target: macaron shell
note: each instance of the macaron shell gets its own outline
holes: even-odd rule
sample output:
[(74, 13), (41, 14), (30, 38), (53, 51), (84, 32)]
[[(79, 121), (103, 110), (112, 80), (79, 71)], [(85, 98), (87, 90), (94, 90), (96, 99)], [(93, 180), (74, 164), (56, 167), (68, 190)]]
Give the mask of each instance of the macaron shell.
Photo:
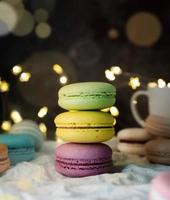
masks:
[(113, 171), (113, 166), (112, 162), (107, 163), (101, 164), (83, 166), (71, 165), (67, 165), (62, 163), (58, 163), (55, 167), (56, 167), (56, 171), (66, 176), (71, 177), (83, 177), (88, 176), (97, 175), (105, 173), (112, 173)]
[[(91, 164), (92, 164), (91, 162), (89, 163), (88, 160), (95, 160), (93, 161), (100, 159), (100, 161), (104, 159), (105, 163), (106, 161), (110, 161), (112, 156), (112, 149), (107, 145), (102, 143), (90, 144), (81, 144), (69, 143), (65, 143), (67, 144), (63, 144), (56, 148), (56, 157), (61, 157), (70, 159), (74, 159), (83, 161), (84, 159), (85, 163)], [(97, 163), (99, 163), (98, 160)], [(77, 161), (76, 162), (77, 164)]]
[(153, 140), (149, 142), (145, 145), (145, 150), (147, 158), (150, 162), (157, 163), (161, 164), (170, 165), (170, 139), (156, 139), (154, 140)]
[(35, 127), (33, 128), (38, 129), (39, 128), (37, 124), (36, 122), (35, 124), (35, 121), (29, 119), (25, 119), (20, 122), (13, 125), (14, 126), (22, 125), (24, 126), (31, 127)]
[(68, 110), (98, 110), (103, 109), (107, 107), (110, 107), (115, 104), (115, 98), (102, 97), (98, 98), (96, 95), (96, 97), (90, 98), (78, 97), (75, 99), (71, 99), (67, 98), (63, 99), (59, 99), (58, 104), (61, 108)]
[(10, 166), (10, 162), (8, 156), (8, 149), (6, 145), (2, 144), (0, 144), (0, 173), (2, 173), (7, 170)]
[(146, 132), (146, 130), (142, 128), (126, 128), (128, 129), (124, 129), (120, 130), (117, 134), (117, 137), (119, 141), (122, 140), (133, 141), (137, 141), (144, 142), (149, 140), (152, 139), (152, 136)]
[(58, 115), (57, 116), (55, 119), (55, 123), (57, 127), (75, 127), (73, 128), (82, 127), (113, 127), (114, 119), (111, 114), (99, 111), (74, 111), (70, 112), (65, 112)]
[(64, 86), (59, 90), (59, 97), (66, 96), (68, 97), (74, 95), (79, 95), (79, 94), (83, 96), (84, 95), (86, 96), (94, 94), (100, 94), (104, 96), (109, 95), (115, 95), (116, 91), (116, 89), (112, 84), (104, 82), (82, 82), (78, 83), (75, 83)]
[(4, 172), (8, 169), (9, 169), (10, 165), (10, 161), (8, 157), (6, 160), (0, 162), (0, 174)]
[(160, 129), (155, 128), (157, 127), (146, 126), (145, 128), (147, 132), (154, 136), (161, 137), (169, 138), (170, 140), (170, 133), (169, 135), (170, 131), (169, 129), (169, 131), (158, 128)]
[(38, 138), (40, 138), (38, 137), (42, 138), (40, 131), (32, 127), (25, 127), (21, 126), (17, 125), (19, 126), (12, 127), (10, 133), (15, 133), (21, 131), (25, 131), (25, 130), (29, 131), (33, 134)]
[(35, 159), (35, 152), (34, 148), (28, 148), (24, 149), (24, 148), (22, 149), (15, 149), (9, 150), (9, 157), (12, 165), (16, 165), (18, 163), (25, 161), (30, 161), (34, 159)]
[(170, 138), (170, 129), (169, 128), (163, 127), (162, 128), (157, 126), (152, 126), (148, 124), (145, 126), (146, 131), (151, 134), (155, 136), (166, 137), (166, 138)]
[(0, 144), (0, 159), (8, 156), (8, 149), (6, 145), (2, 144)]
[(145, 155), (145, 148), (144, 144), (140, 144), (134, 143), (136, 144), (124, 143), (118, 143), (118, 146), (117, 147), (119, 151), (129, 154), (131, 154), (143, 156)]
[(147, 158), (149, 162), (150, 161), (152, 163), (154, 163), (166, 165), (170, 165), (170, 159), (166, 157), (166, 154), (162, 154), (154, 152), (152, 154), (150, 153), (147, 154)]
[(162, 126), (170, 125), (170, 119), (160, 116), (153, 115), (150, 115), (146, 118), (146, 122), (152, 122), (150, 123), (154, 122), (152, 123), (157, 124), (158, 123), (164, 125)]
[(160, 136), (170, 138), (170, 120), (166, 118), (158, 116), (151, 115), (148, 117), (147, 118), (145, 122), (145, 128), (147, 132), (151, 134), (156, 136)]
[(78, 143), (92, 143), (103, 142), (111, 139), (114, 135), (114, 129), (112, 128), (108, 129), (110, 128), (90, 129), (69, 129), (71, 128), (67, 129), (57, 128), (56, 133), (56, 137), (57, 137), (65, 141), (73, 142)]
[(35, 144), (31, 136), (30, 135), (22, 134), (18, 135), (8, 134), (0, 134), (0, 141), (1, 143), (6, 145), (7, 147), (8, 145), (8, 149), (11, 148), (21, 148), (25, 147), (26, 148), (32, 146), (30, 147), (35, 147)]
[(59, 90), (59, 98), (58, 102), (59, 106), (65, 109), (70, 110), (93, 110), (102, 109), (107, 107), (111, 107), (115, 102), (115, 95), (116, 91), (114, 86), (108, 83), (98, 82), (86, 82), (82, 83), (78, 83), (67, 85), (63, 87)]
[(10, 134), (14, 134), (17, 135), (17, 134), (21, 135), (25, 134), (23, 135), (30, 135), (33, 139), (35, 143), (35, 148), (38, 152), (40, 150), (43, 144), (43, 139), (42, 138), (37, 136), (35, 132), (32, 132), (32, 131), (28, 129), (23, 129), (25, 130), (21, 129), (22, 130), (16, 129), (18, 130), (14, 129), (16, 130), (11, 130)]

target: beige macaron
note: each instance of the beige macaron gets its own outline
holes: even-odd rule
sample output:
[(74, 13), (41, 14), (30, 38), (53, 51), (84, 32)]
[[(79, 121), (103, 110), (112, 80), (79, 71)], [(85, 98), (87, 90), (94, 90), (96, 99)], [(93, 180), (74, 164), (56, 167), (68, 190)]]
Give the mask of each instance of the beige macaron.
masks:
[(118, 138), (118, 150), (125, 153), (130, 154), (134, 154), (142, 156), (145, 155), (145, 150), (144, 146), (146, 142), (148, 142), (151, 138), (152, 140), (152, 136), (145, 131), (145, 129), (141, 128), (126, 128), (128, 129), (124, 129), (118, 132), (117, 136)]
[(145, 122), (145, 130), (149, 133), (156, 136), (170, 138), (170, 119), (168, 119), (163, 117), (151, 115), (148, 117), (147, 118)]
[(149, 161), (153, 163), (163, 164), (166, 165), (170, 165), (170, 139), (159, 138), (148, 142), (145, 146), (146, 156)]

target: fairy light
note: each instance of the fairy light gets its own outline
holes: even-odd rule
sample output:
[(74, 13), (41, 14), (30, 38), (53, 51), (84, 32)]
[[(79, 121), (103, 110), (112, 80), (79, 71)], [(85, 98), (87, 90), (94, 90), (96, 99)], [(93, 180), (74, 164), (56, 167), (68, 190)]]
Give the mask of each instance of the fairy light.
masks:
[(47, 127), (44, 123), (40, 123), (39, 126), (39, 128), (42, 133), (45, 138), (47, 134)]
[(5, 131), (10, 131), (11, 127), (11, 122), (9, 121), (3, 121), (1, 125), (1, 129)]
[(111, 28), (108, 32), (107, 34), (109, 38), (113, 40), (114, 39), (116, 39), (119, 35), (119, 33), (117, 29), (113, 28)]
[(115, 77), (113, 72), (108, 69), (106, 70), (105, 71), (105, 75), (108, 80), (113, 81), (115, 80)]
[(15, 29), (16, 26), (18, 21), (18, 14), (16, 9), (11, 5), (10, 4), (10, 3), (4, 1), (0, 1), (0, 36), (3, 36), (8, 34), (14, 29)]
[(133, 100), (132, 102), (133, 104), (137, 104), (137, 100)]
[(119, 116), (119, 111), (117, 107), (116, 106), (112, 106), (110, 109), (111, 114), (115, 117)]
[(21, 16), (18, 18), (17, 23), (14, 29), (12, 29), (12, 33), (17, 36), (19, 37), (23, 37), (28, 35), (33, 31), (35, 23), (34, 19), (31, 12), (25, 9), (22, 9)]
[(51, 32), (52, 32), (51, 27), (49, 24), (45, 22), (42, 22), (40, 23), (36, 26), (35, 31), (36, 34), (39, 38), (44, 39), (50, 36)]
[(63, 73), (63, 68), (58, 64), (54, 64), (53, 67), (54, 72), (55, 72), (60, 75), (61, 74)]
[(147, 85), (148, 88), (156, 88), (157, 87), (157, 83), (155, 82), (149, 82)]
[(23, 70), (22, 66), (17, 65), (13, 67), (12, 70), (11, 70), (13, 75), (19, 75), (22, 71)]
[(160, 88), (164, 88), (166, 86), (166, 82), (162, 79), (158, 79), (158, 87)]
[(170, 81), (168, 84), (167, 82), (167, 87), (170, 88)]
[(117, 122), (115, 118), (114, 117), (113, 125), (115, 126)]
[(12, 110), (14, 111), (11, 111), (10, 115), (11, 119), (15, 122), (13, 123), (18, 123), (22, 121), (22, 117), (20, 113), (16, 110)]
[(129, 82), (129, 86), (131, 86), (133, 90), (134, 90), (140, 86), (140, 82), (139, 77), (131, 77)]
[(122, 74), (122, 69), (118, 66), (113, 66), (112, 65), (111, 70), (114, 74), (114, 75), (118, 75)]
[(49, 109), (45, 106), (41, 108), (38, 113), (38, 117), (41, 118), (43, 118), (46, 114), (47, 116), (48, 110)]
[(46, 22), (48, 20), (48, 16), (49, 14), (47, 10), (42, 8), (40, 8), (36, 10), (34, 16), (35, 20), (38, 22)]
[(60, 83), (62, 84), (66, 84), (68, 80), (69, 79), (65, 76), (61, 76), (60, 79)]
[(23, 74), (22, 72), (19, 78), (20, 81), (23, 82), (28, 82), (31, 77), (31, 73), (27, 72), (23, 72)]
[(9, 86), (10, 88), (9, 83), (7, 83), (7, 82), (3, 80), (2, 82), (0, 79), (0, 91), (3, 92), (8, 92), (9, 90)]

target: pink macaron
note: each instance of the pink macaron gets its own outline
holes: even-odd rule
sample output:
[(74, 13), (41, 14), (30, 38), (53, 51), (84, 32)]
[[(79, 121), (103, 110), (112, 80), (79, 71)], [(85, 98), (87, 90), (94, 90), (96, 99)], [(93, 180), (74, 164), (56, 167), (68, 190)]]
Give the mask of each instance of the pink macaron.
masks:
[(149, 195), (149, 200), (170, 200), (170, 172), (161, 172), (161, 173), (156, 176), (156, 177), (152, 179), (151, 183), (151, 187)]
[(112, 158), (112, 151), (110, 147), (106, 145), (101, 143), (91, 144), (81, 144), (67, 143), (57, 147), (56, 152), (56, 164), (55, 162), (56, 171), (62, 174), (63, 175), (71, 177), (81, 177), (95, 175), (106, 173), (111, 173), (113, 169)]

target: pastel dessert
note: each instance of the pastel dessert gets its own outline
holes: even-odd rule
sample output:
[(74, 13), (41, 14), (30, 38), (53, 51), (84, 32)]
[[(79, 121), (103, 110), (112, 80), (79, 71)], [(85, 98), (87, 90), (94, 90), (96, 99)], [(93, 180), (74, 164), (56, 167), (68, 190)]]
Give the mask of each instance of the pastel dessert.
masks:
[(7, 170), (10, 166), (10, 162), (8, 156), (8, 149), (6, 145), (2, 144), (0, 144), (0, 174)]
[(56, 171), (62, 174), (63, 175), (71, 177), (81, 177), (95, 175), (106, 173), (110, 173), (113, 171), (112, 156), (112, 152), (111, 148), (106, 145), (101, 143), (95, 144), (80, 144), (68, 143), (66, 144), (60, 145), (56, 150)]
[(141, 156), (145, 155), (145, 143), (149, 141), (152, 137), (151, 135), (146, 132), (143, 128), (126, 128), (128, 129), (124, 129), (118, 132), (117, 136), (118, 140), (118, 150), (122, 152), (124, 152), (130, 154), (135, 154)]
[(159, 139), (152, 140), (148, 142), (145, 146), (146, 156), (149, 161), (153, 163), (163, 164), (166, 165), (170, 165), (170, 139), (158, 138)]
[(170, 138), (170, 119), (168, 119), (163, 117), (151, 115), (146, 119), (145, 124), (145, 128), (147, 132), (153, 135), (157, 136)]
[(41, 148), (43, 144), (43, 139), (44, 141), (43, 135), (40, 130), (39, 127), (34, 121), (30, 120), (27, 119), (15, 124), (11, 127), (10, 133), (15, 134), (28, 134), (32, 136), (35, 141), (35, 147), (38, 152)]
[(152, 179), (151, 184), (151, 188), (149, 194), (149, 200), (169, 200), (170, 198), (170, 173), (169, 171), (165, 171), (160, 173)]
[(115, 102), (115, 97), (116, 91), (115, 87), (111, 84), (102, 82), (83, 82), (81, 83), (76, 83), (64, 86), (58, 91), (59, 98), (58, 102), (59, 106), (67, 110), (99, 110), (104, 108), (111, 107)]
[(110, 139), (114, 136), (114, 126), (113, 128), (114, 119), (111, 114), (99, 111), (74, 111), (70, 112), (65, 112), (58, 115), (55, 119), (55, 123), (57, 127), (56, 133), (57, 137), (65, 141), (73, 142), (78, 143), (94, 143), (106, 141)]
[(14, 165), (20, 162), (25, 161), (29, 161), (34, 159), (35, 157), (35, 144), (33, 139), (32, 136), (24, 134), (20, 134), (16, 135), (12, 134), (0, 134), (0, 143), (5, 144), (8, 148), (8, 154), (12, 165)]

